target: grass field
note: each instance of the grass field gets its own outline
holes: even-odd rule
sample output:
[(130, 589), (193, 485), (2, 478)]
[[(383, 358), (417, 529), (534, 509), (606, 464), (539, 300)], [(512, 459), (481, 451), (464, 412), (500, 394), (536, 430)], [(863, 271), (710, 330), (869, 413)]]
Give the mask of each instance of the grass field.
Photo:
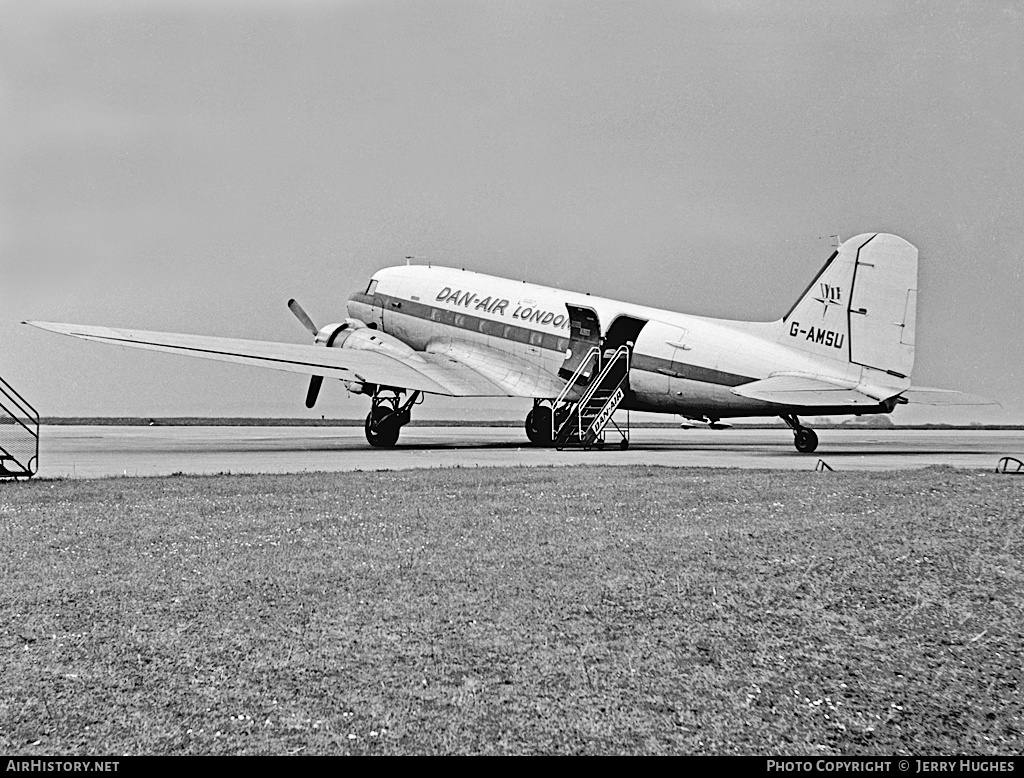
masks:
[(0, 483), (0, 652), (0, 751), (13, 754), (658, 753), (695, 754), (1019, 754), (1024, 752), (1024, 478), (938, 468), (887, 474), (560, 467), (286, 475), (147, 478)]

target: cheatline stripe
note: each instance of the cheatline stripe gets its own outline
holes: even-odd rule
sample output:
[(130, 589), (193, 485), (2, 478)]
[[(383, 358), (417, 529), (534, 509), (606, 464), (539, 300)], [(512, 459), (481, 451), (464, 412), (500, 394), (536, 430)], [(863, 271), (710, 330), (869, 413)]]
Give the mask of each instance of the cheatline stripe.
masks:
[(494, 319), (483, 318), (472, 314), (385, 295), (372, 295), (356, 294), (349, 299), (372, 307), (377, 302), (383, 303), (383, 308), (387, 315), (405, 315), (415, 318), (507, 340), (535, 346), (546, 350), (564, 353), (569, 343), (568, 338), (534, 329)]
[[(567, 338), (516, 325), (463, 313), (439, 307), (386, 295), (374, 295), (356, 294), (349, 299), (373, 307), (376, 301), (382, 303), (387, 315), (405, 315), (467, 331), (476, 332), (506, 340), (538, 346), (547, 350), (564, 353), (570, 343)], [(752, 382), (755, 378), (641, 354), (634, 354), (630, 369), (660, 374), (681, 379), (726, 386), (736, 386)], [(543, 339), (540, 344), (531, 342), (533, 335)]]
[(681, 379), (726, 386), (737, 386), (755, 381), (754, 378), (694, 365), (686, 364), (637, 353), (633, 358), (631, 368), (660, 374)]

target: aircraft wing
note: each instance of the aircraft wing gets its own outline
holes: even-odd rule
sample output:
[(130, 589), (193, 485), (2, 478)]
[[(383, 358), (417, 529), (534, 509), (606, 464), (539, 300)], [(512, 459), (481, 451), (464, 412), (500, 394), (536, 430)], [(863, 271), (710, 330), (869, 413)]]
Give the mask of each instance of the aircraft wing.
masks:
[(509, 370), (486, 373), (459, 359), (457, 354), (417, 352), (402, 356), (369, 350), (322, 347), (318, 345), (285, 343), (35, 321), (23, 322), (41, 329), (97, 342), (285, 371), (395, 387), (449, 396), (554, 396), (547, 386), (539, 387), (537, 381), (522, 382), (518, 373)]
[(731, 389), (732, 393), (739, 396), (779, 404), (799, 406), (850, 406), (863, 405), (878, 406), (879, 400), (857, 390), (855, 383), (831, 381), (815, 376), (788, 374), (778, 374), (767, 378), (740, 385)]

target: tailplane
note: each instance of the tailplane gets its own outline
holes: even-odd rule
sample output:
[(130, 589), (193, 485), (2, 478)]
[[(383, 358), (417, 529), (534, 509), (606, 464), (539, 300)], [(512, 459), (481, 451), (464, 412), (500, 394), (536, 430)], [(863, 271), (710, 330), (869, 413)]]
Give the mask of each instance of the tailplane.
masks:
[(883, 233), (867, 233), (847, 240), (838, 248), (783, 320), (779, 340), (786, 345), (812, 353), (817, 356), (880, 371), (899, 379), (909, 379), (914, 364), (918, 250), (899, 236)]

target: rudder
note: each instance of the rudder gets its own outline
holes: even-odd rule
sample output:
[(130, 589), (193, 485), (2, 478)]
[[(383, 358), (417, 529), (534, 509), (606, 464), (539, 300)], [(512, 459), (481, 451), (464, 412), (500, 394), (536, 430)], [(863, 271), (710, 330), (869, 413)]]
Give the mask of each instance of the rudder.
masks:
[(897, 236), (881, 232), (859, 250), (850, 309), (851, 362), (886, 372), (900, 378), (909, 378), (913, 367), (915, 342), (918, 251), (912, 244)]
[(783, 328), (780, 340), (790, 346), (827, 358), (881, 371), (902, 379), (909, 378), (914, 363), (918, 251), (912, 244), (897, 236), (885, 233), (866, 233), (847, 240), (836, 251), (782, 321)]

